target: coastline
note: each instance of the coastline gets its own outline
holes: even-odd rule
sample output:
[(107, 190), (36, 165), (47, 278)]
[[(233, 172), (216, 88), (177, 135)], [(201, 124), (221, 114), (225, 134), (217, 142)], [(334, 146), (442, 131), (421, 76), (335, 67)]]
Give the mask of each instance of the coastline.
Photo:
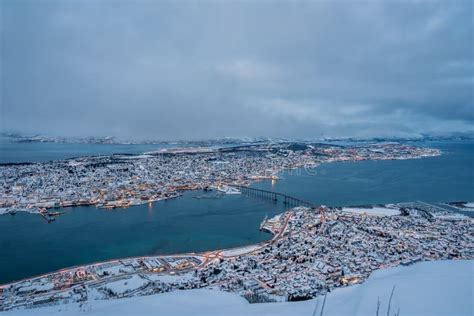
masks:
[(74, 271), (78, 269), (85, 269), (85, 268), (113, 262), (117, 262), (125, 260), (135, 259), (158, 258), (169, 258), (192, 257), (201, 257), (203, 258), (205, 254), (214, 253), (219, 253), (237, 251), (242, 249), (246, 249), (250, 247), (257, 247), (251, 251), (239, 253), (241, 255), (250, 253), (266, 246), (274, 241), (277, 236), (273, 231), (267, 230), (268, 233), (272, 235), (271, 239), (254, 244), (250, 244), (242, 246), (233, 247), (229, 248), (212, 250), (201, 252), (193, 252), (181, 253), (166, 255), (162, 255), (136, 256), (117, 258), (108, 260), (104, 260), (85, 264), (76, 265), (41, 274), (8, 282), (9, 283), (0, 284), (0, 289), (5, 288), (11, 285), (22, 282), (34, 279), (46, 277), (52, 275), (59, 273), (66, 273)]
[[(396, 286), (392, 310), (402, 309), (402, 315), (411, 316), (427, 315), (436, 316), (452, 315), (463, 316), (470, 316), (474, 306), (471, 299), (472, 285), (469, 281), (472, 275), (473, 260), (444, 260), (418, 263), (408, 267), (389, 268), (375, 271), (364, 284), (337, 289), (328, 294), (323, 315), (331, 316), (350, 315), (359, 316), (374, 315), (377, 297), (381, 300), (381, 311), (385, 312), (392, 287)], [(214, 316), (221, 315), (224, 309), (227, 316), (255, 316), (266, 315), (283, 316), (306, 315), (319, 314), (322, 305), (323, 297), (318, 297), (310, 300), (297, 302), (281, 302), (250, 304), (243, 298), (235, 294), (212, 289), (197, 289), (163, 293), (150, 296), (134, 297), (111, 301), (103, 300), (42, 307), (28, 310), (14, 310), (1, 313), (10, 316), (48, 316), (52, 315), (73, 316), (86, 314), (91, 316), (114, 315), (122, 316), (131, 315), (155, 316), (157, 310), (166, 315), (186, 316), (198, 312), (203, 315)], [(439, 297), (429, 304), (424, 302)]]
[[(282, 169), (276, 174), (281, 177), (281, 173), (288, 170), (292, 170), (300, 168), (305, 168), (306, 166), (300, 167), (302, 166), (293, 166), (292, 168), (288, 168)], [(266, 178), (262, 177), (255, 179), (251, 182), (249, 181), (244, 184), (249, 185), (258, 181), (272, 179), (272, 175)], [(104, 261), (110, 261), (130, 258), (147, 257), (147, 255), (142, 255), (144, 256), (120, 257), (114, 258), (109, 260), (108, 259)], [(103, 260), (99, 260), (101, 261), (86, 263), (78, 266), (84, 266), (91, 265), (103, 262)], [(58, 269), (61, 270), (77, 267), (74, 265)], [(357, 162), (357, 160), (345, 160), (341, 162)], [(243, 246), (239, 246), (236, 248), (252, 246), (252, 244), (247, 244)], [(53, 272), (58, 270), (53, 270), (48, 273), (43, 273), (39, 275), (55, 273)], [(382, 159), (385, 160), (399, 160), (395, 158), (390, 158), (388, 159)], [(438, 156), (442, 153), (439, 150), (435, 156)], [(169, 254), (164, 257), (172, 257), (174, 254)], [(329, 162), (339, 162), (339, 160), (330, 160)], [(311, 165), (316, 168), (322, 164)], [(23, 280), (26, 278), (22, 278), (17, 280), (18, 281)], [(201, 190), (196, 188), (195, 190), (188, 190), (190, 191)], [(34, 277), (27, 277), (26, 279), (35, 278)], [(146, 204), (150, 202), (144, 202), (141, 204)], [(429, 156), (427, 157), (421, 157), (424, 158), (428, 158), (433, 156)], [(28, 209), (29, 212), (35, 209)], [(271, 237), (267, 242), (271, 240)], [(38, 212), (32, 212), (35, 213), (40, 213)], [(164, 198), (163, 200), (168, 200)], [(370, 159), (365, 159), (368, 160)], [(213, 250), (208, 250), (211, 251)], [(194, 252), (189, 252), (192, 253)], [(152, 257), (154, 256), (149, 256)]]
[[(213, 288), (213, 284), (200, 281), (191, 275), (208, 275), (206, 271), (213, 271), (223, 262), (240, 262), (244, 260), (252, 261), (254, 256), (257, 258), (271, 249), (292, 240), (298, 240), (301, 244), (305, 239), (298, 235), (310, 233), (315, 227), (311, 224), (305, 227), (298, 228), (301, 223), (308, 223), (307, 216), (320, 225), (319, 234), (327, 234), (326, 229), (334, 225), (326, 226), (321, 220), (325, 218), (335, 224), (355, 222), (369, 218), (373, 221), (382, 223), (403, 222), (414, 220), (420, 223), (424, 223), (426, 219), (409, 216), (370, 214), (364, 212), (322, 208), (318, 211), (302, 207), (296, 207), (265, 221), (261, 228), (273, 233), (272, 239), (268, 241), (244, 246), (198, 253), (189, 253), (161, 256), (143, 256), (103, 261), (90, 264), (71, 267), (35, 277), (5, 284), (0, 286), (0, 291), (10, 291), (14, 288), (20, 288), (26, 284), (30, 287), (38, 280), (57, 280), (66, 280), (72, 277), (81, 276), (72, 288), (87, 286), (92, 288), (96, 287), (95, 283), (103, 287), (114, 283), (116, 279), (123, 280), (148, 275), (154, 278), (170, 277), (170, 282), (177, 281), (176, 286), (168, 287), (166, 292), (178, 289)], [(419, 257), (415, 256), (410, 259), (390, 261), (375, 266), (362, 275), (348, 275), (344, 278), (337, 277), (338, 283), (331, 286), (336, 288), (363, 283), (373, 272), (381, 269), (403, 265), (409, 265), (421, 261), (430, 260), (449, 259), (440, 253), (432, 257)], [(459, 228), (471, 225), (472, 219), (455, 216), (447, 217), (441, 214), (435, 218), (436, 223), (450, 227), (453, 234), (462, 234)], [(108, 276), (103, 280), (97, 280), (104, 277), (98, 271), (103, 271), (104, 267), (133, 265), (135, 261), (138, 270), (133, 269), (128, 273), (121, 273), (117, 276)], [(148, 267), (147, 263), (155, 261), (168, 262), (182, 262), (173, 269), (155, 271), (154, 267)], [(56, 284), (54, 290), (51, 288), (54, 297), (62, 291), (69, 291), (70, 286), (56, 288)], [(471, 255), (468, 250), (458, 258), (454, 257), (450, 259), (472, 259)], [(216, 282), (221, 289), (231, 292), (235, 292), (232, 288), (227, 288), (224, 283)], [(374, 229), (375, 236), (384, 236), (387, 234)], [(426, 230), (435, 232), (440, 228), (426, 226)], [(245, 292), (236, 292), (247, 298), (252, 303), (252, 298), (246, 296)], [(327, 272), (318, 272), (319, 277), (324, 279)], [(137, 295), (147, 295), (160, 292), (147, 292), (145, 287), (145, 292)], [(185, 280), (184, 286), (178, 281), (181, 275)], [(324, 294), (324, 288), (317, 292), (317, 296)], [(131, 293), (125, 292), (123, 297), (130, 297)], [(374, 212), (381, 212), (378, 207)], [(45, 282), (40, 288), (46, 286)], [(451, 229), (456, 226), (456, 230)]]
[[(131, 206), (143, 205), (177, 198), (181, 196), (183, 191), (198, 191), (210, 186), (217, 186), (221, 184), (229, 186), (236, 185), (249, 186), (258, 181), (273, 180), (281, 180), (281, 174), (288, 171), (309, 168), (314, 169), (324, 163), (343, 162), (377, 161), (392, 160), (403, 160), (422, 159), (442, 156), (442, 151), (438, 149), (426, 148), (430, 151), (421, 155), (406, 157), (382, 157), (377, 159), (371, 158), (343, 159), (331, 158), (321, 162), (304, 162), (298, 165), (282, 167), (277, 169), (272, 170), (272, 174), (266, 175), (250, 176), (250, 179), (242, 181), (236, 181), (225, 183), (219, 182), (201, 186), (193, 183), (180, 186), (184, 188), (176, 187), (170, 196), (161, 196), (158, 198), (152, 198), (145, 200), (134, 199), (133, 201), (113, 201), (107, 204), (95, 199), (88, 201), (83, 200), (75, 202), (63, 201), (57, 202), (57, 199), (43, 201), (38, 204), (31, 204), (26, 207), (21, 208), (15, 207), (0, 207), (0, 215), (13, 215), (18, 212), (25, 212), (33, 214), (40, 214), (42, 209), (50, 210), (51, 209), (58, 209), (67, 207), (88, 206), (94, 206), (106, 209), (123, 208), (127, 208)], [(114, 155), (109, 156), (97, 156), (79, 157), (93, 159), (99, 157), (113, 157)], [(135, 154), (132, 159), (139, 159), (145, 156), (142, 154)], [(75, 158), (65, 159), (68, 160), (74, 160)], [(186, 148), (181, 149), (186, 151)], [(149, 158), (147, 155), (145, 158)]]
[[(40, 278), (47, 278), (55, 274), (70, 274), (78, 272), (80, 270), (89, 270), (94, 267), (110, 263), (114, 263), (120, 261), (126, 261), (154, 259), (162, 259), (165, 261), (169, 260), (171, 261), (177, 258), (193, 259), (200, 259), (198, 264), (191, 266), (179, 271), (166, 271), (163, 275), (175, 275), (192, 271), (205, 267), (207, 262), (213, 264), (221, 260), (233, 259), (237, 257), (245, 257), (252, 254), (258, 255), (270, 244), (278, 239), (278, 232), (271, 229), (266, 229), (265, 225), (261, 225), (263, 229), (273, 234), (270, 240), (255, 244), (249, 244), (242, 246), (208, 251), (196, 253), (190, 252), (166, 255), (144, 256), (136, 256), (119, 258), (72, 266), (47, 273), (41, 274), (35, 277), (31, 277), (7, 283), (0, 286), (4, 290), (10, 285)], [(360, 159), (342, 160), (334, 159), (311, 165), (316, 168), (325, 162), (353, 162), (369, 160), (403, 160), (407, 158), (391, 158), (382, 159)], [(298, 165), (279, 169), (278, 173), (274, 170), (273, 175), (281, 176), (281, 172), (301, 168), (305, 168)], [(245, 184), (248, 185), (255, 183), (254, 181), (271, 179), (274, 177), (260, 177), (246, 180)], [(436, 155), (429, 155), (428, 157), (439, 156), (441, 152)], [(189, 191), (199, 190), (199, 188), (195, 188)], [(409, 159), (423, 158), (427, 157), (417, 157)], [(143, 204), (149, 203), (145, 201)], [(282, 214), (287, 214), (287, 211)], [(383, 267), (388, 267), (388, 264)], [(284, 228), (282, 233), (284, 235)]]

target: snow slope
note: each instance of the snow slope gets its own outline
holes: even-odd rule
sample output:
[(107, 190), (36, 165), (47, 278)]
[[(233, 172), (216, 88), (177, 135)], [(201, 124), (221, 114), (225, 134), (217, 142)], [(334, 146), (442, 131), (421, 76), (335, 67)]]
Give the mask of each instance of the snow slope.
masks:
[[(392, 303), (391, 316), (400, 308), (400, 316), (432, 316), (447, 315), (451, 316), (474, 315), (473, 303), (474, 299), (473, 289), (474, 285), (474, 260), (469, 261), (448, 261), (424, 262), (408, 267), (399, 267), (378, 271), (363, 284), (335, 290), (327, 296), (324, 312), (324, 316), (354, 315), (358, 316), (375, 315), (377, 296), (381, 299), (380, 315), (386, 315), (387, 304), (393, 285), (396, 285)], [(189, 291), (179, 291), (151, 296), (116, 300), (87, 302), (81, 306), (73, 304), (30, 310), (7, 312), (0, 315), (10, 316), (33, 315), (37, 316), (52, 315), (78, 316), (83, 315), (173, 315), (186, 316), (191, 315), (232, 316), (241, 315), (258, 316), (262, 315), (283, 316), (312, 315), (317, 306), (317, 316), (322, 303), (322, 298), (301, 302), (294, 302), (255, 304), (249, 304), (242, 298), (236, 295), (212, 290), (191, 290)]]

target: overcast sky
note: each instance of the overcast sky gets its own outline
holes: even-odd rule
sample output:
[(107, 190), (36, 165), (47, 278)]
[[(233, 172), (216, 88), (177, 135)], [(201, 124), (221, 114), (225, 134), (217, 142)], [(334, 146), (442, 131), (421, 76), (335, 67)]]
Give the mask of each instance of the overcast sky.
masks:
[(467, 132), (474, 129), (473, 87), (474, 83), (473, 1), (406, 1), (402, 2), (352, 1), (305, 2), (261, 1), (230, 2), (136, 1), (49, 1), (1, 0), (1, 129), (61, 136), (111, 135), (129, 139), (152, 138), (156, 139), (199, 138), (226, 136), (276, 136), (290, 137), (415, 135), (421, 133)]

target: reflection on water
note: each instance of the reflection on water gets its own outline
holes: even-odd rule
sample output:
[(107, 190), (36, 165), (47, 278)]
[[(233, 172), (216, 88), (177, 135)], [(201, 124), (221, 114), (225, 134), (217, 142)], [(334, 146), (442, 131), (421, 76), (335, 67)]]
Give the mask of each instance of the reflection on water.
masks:
[[(122, 209), (106, 211), (90, 207), (69, 208), (51, 224), (46, 224), (39, 215), (23, 214), (0, 216), (0, 283), (52, 271), (60, 268), (114, 258), (143, 255), (194, 252), (245, 245), (269, 239), (271, 235), (258, 231), (259, 224), (266, 215), (270, 217), (284, 211), (283, 205), (241, 195), (228, 195), (217, 198), (208, 192), (186, 192), (181, 198)], [(474, 143), (470, 142), (452, 143), (429, 143), (428, 145), (443, 150), (443, 156), (425, 159), (398, 161), (372, 161), (324, 164), (312, 170), (292, 170), (281, 174), (283, 179), (253, 183), (254, 187), (285, 193), (316, 204), (337, 205), (353, 205), (422, 200), (437, 202), (461, 200), (474, 201), (474, 183), (473, 171)]]
[(285, 193), (316, 204), (323, 204), (333, 206), (404, 202), (421, 200), (435, 202), (458, 201), (474, 201), (474, 142), (456, 142), (438, 143), (432, 142), (425, 145), (440, 149), (444, 152), (441, 156), (421, 159), (406, 160), (373, 161), (326, 163), (312, 169), (305, 169), (289, 170), (280, 174), (284, 180), (255, 182), (252, 186), (257, 188)]
[(193, 196), (207, 196), (215, 193), (196, 191), (185, 193), (182, 198), (121, 209), (106, 210), (93, 207), (61, 208), (65, 213), (57, 218), (55, 222), (48, 224), (37, 214), (18, 213), (14, 216), (8, 215), (0, 216), (0, 247), (1, 251), (0, 270), (0, 283), (56, 270), (65, 267), (109, 259), (143, 255), (194, 252), (244, 245), (270, 239), (271, 235), (259, 231), (259, 224), (266, 215), (272, 216), (284, 211), (283, 205), (239, 195), (223, 195), (219, 198), (207, 198), (197, 199)]

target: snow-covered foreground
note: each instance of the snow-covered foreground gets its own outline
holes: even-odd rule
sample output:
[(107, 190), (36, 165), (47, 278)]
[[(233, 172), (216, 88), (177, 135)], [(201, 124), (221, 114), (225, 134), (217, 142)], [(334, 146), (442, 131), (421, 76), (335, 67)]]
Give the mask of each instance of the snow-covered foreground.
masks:
[[(451, 316), (474, 315), (473, 303), (474, 299), (474, 260), (469, 261), (448, 261), (424, 262), (408, 267), (400, 267), (377, 271), (363, 284), (335, 290), (327, 296), (324, 312), (323, 316), (356, 315), (375, 315), (378, 296), (381, 300), (380, 315), (386, 315), (388, 302), (392, 286), (396, 286), (392, 301), (391, 316), (400, 309), (400, 316), (447, 315)], [(246, 300), (236, 295), (212, 290), (188, 290), (143, 297), (116, 300), (87, 302), (82, 305), (72, 304), (38, 309), (7, 312), (1, 315), (33, 315), (37, 316), (52, 315), (78, 316), (83, 315), (192, 315), (230, 316), (235, 315), (266, 315), (279, 316), (313, 315), (315, 308), (319, 310), (322, 304), (322, 298), (308, 301), (258, 304), (248, 304)]]

